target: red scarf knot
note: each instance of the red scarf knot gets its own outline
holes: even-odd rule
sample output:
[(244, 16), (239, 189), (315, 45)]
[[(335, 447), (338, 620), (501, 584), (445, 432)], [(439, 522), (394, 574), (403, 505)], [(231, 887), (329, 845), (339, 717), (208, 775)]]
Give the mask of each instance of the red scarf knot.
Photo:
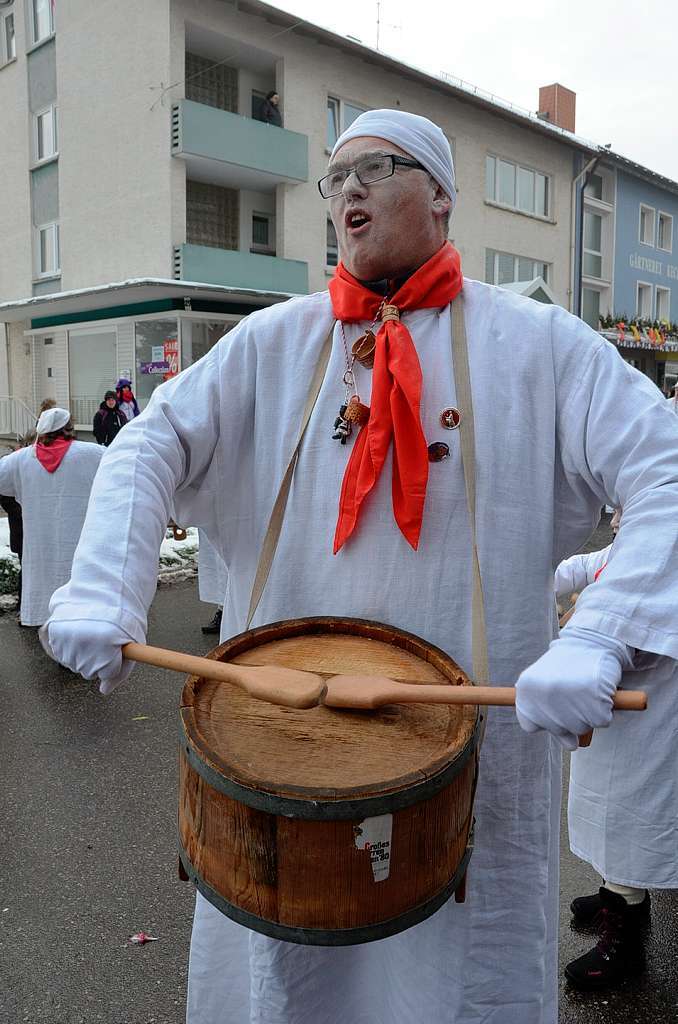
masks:
[(67, 439), (63, 437), (55, 438), (48, 446), (39, 441), (35, 445), (35, 452), (37, 458), (45, 470), (50, 473), (54, 473), (59, 467), (71, 444), (73, 439)]
[(454, 299), (463, 286), (459, 253), (447, 242), (403, 284), (393, 296), (385, 300), (358, 281), (339, 263), (329, 287), (335, 317), (346, 322), (383, 320), (376, 337), (370, 415), (357, 437), (343, 478), (333, 550), (336, 554), (355, 529), (365, 500), (379, 479), (390, 444), (393, 438), (392, 496), (394, 517), (405, 538), (416, 551), (420, 537), (428, 476), (428, 452), (420, 415), (422, 380), (421, 367), (411, 335), (400, 319), (401, 312), (425, 308), (442, 308)]

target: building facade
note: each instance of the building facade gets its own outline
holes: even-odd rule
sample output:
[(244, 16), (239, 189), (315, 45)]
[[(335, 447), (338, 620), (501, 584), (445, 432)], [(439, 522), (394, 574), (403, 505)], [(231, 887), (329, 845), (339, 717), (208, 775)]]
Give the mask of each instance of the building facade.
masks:
[[(450, 236), (461, 253), (465, 274), (501, 285), (528, 285), (535, 296), (571, 308), (576, 168), (597, 150), (555, 124), (458, 85), (424, 73), (256, 0), (152, 0), (99, 5), (94, 19), (88, 0), (15, 0), (1, 8), (0, 102), (9, 139), (0, 222), (0, 416), (10, 425), (48, 396), (71, 408), (79, 426), (88, 427), (104, 392), (120, 375), (131, 378), (142, 407), (160, 382), (193, 362), (245, 314), (264, 305), (325, 287), (339, 256), (327, 208), (316, 187), (336, 137), (364, 109), (385, 106), (406, 109), (433, 118), (447, 134), (455, 156), (458, 196)], [(262, 99), (273, 89), (281, 95), (282, 128), (260, 121)]]

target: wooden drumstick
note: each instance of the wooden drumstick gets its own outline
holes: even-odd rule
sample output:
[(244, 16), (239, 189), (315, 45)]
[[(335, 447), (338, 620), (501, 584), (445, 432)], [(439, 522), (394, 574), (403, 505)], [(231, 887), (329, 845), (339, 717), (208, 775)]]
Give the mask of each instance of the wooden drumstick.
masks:
[[(503, 706), (515, 706), (515, 687), (457, 686), (400, 683), (384, 677), (337, 676), (328, 679), (324, 704), (331, 707), (361, 709), (374, 709), (387, 704), (420, 702), (426, 703), (465, 704)], [(615, 692), (612, 705), (619, 710), (644, 710), (647, 706), (647, 695), (642, 691), (620, 691)], [(579, 737), (579, 747), (586, 747), (591, 743), (592, 732), (588, 732)]]
[(303, 709), (315, 706), (322, 702), (326, 687), (322, 677), (313, 673), (277, 666), (246, 666), (199, 657), (170, 650), (132, 642), (122, 648), (123, 657), (130, 660), (180, 672), (231, 683), (239, 686), (254, 698), (285, 707)]

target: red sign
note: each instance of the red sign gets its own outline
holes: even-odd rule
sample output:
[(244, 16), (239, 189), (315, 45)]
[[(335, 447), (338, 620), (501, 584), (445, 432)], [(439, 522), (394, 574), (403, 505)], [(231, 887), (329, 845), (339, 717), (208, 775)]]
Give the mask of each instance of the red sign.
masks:
[(179, 370), (178, 361), (178, 339), (165, 339), (163, 347), (164, 349), (164, 360), (168, 365), (168, 370), (163, 379), (167, 380), (178, 374)]

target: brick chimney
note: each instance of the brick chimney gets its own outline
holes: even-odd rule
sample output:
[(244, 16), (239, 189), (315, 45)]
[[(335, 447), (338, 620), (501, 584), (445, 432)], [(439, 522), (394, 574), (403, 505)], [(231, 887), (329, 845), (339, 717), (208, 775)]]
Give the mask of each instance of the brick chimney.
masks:
[(539, 88), (539, 99), (538, 116), (570, 132), (575, 132), (575, 119), (576, 93), (557, 83)]

